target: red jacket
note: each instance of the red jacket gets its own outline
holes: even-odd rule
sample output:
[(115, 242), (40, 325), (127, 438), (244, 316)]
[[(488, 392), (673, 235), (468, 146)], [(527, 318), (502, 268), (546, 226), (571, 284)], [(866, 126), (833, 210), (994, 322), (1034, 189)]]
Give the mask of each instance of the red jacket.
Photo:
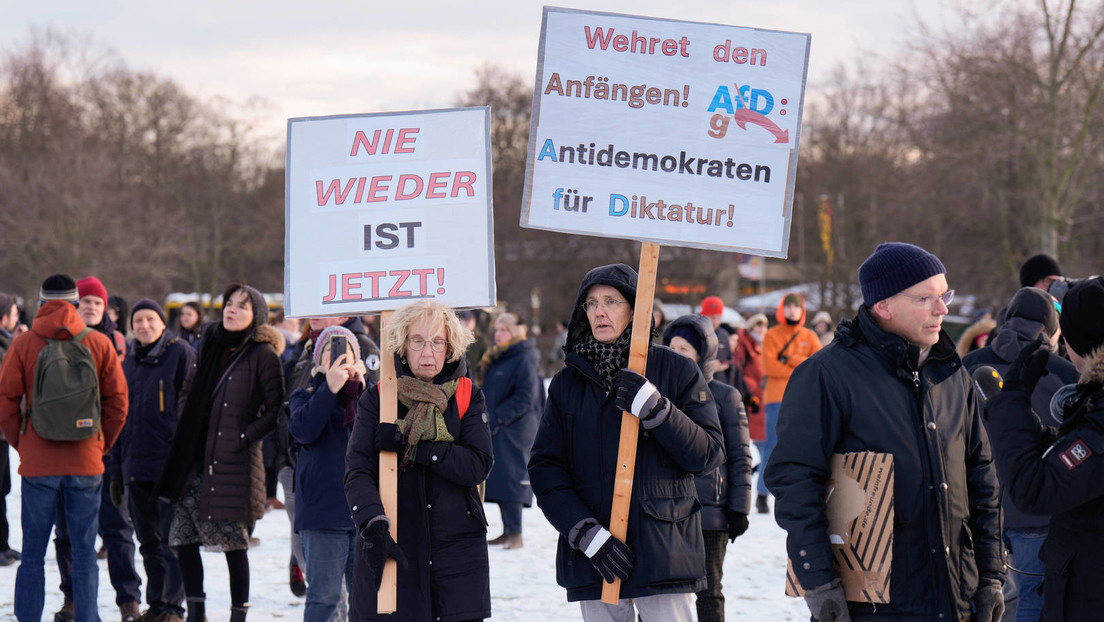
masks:
[(740, 329), (738, 333), (738, 342), (733, 356), (735, 364), (743, 370), (745, 383), (751, 396), (758, 400), (760, 407), (753, 413), (750, 407), (747, 411), (749, 433), (751, 440), (760, 441), (766, 440), (765, 417), (762, 407), (763, 403), (763, 383), (765, 372), (761, 362), (761, 345), (751, 334), (747, 329)]
[(24, 433), (20, 433), (22, 414), (21, 403), (25, 398), (29, 409), (38, 354), (46, 344), (44, 337), (67, 339), (86, 328), (73, 305), (64, 301), (51, 301), (43, 305), (35, 316), (31, 330), (16, 336), (0, 368), (0, 427), (11, 446), (18, 451), (20, 458), (19, 474), (25, 477), (68, 475), (98, 475), (103, 473), (103, 456), (113, 445), (124, 425), (128, 406), (128, 389), (114, 345), (104, 334), (94, 331), (86, 336), (83, 343), (90, 348), (99, 373), (102, 433), (82, 441), (68, 442), (48, 441), (37, 436), (32, 423), (28, 422)]

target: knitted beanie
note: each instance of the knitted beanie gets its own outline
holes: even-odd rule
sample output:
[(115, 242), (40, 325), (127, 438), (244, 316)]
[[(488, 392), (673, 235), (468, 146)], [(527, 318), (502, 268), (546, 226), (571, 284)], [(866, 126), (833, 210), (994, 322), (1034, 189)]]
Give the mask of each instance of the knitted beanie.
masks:
[(322, 366), (322, 355), (327, 345), (335, 336), (344, 336), (348, 345), (347, 353), (353, 356), (347, 357), (346, 362), (353, 362), (361, 359), (359, 344), (354, 334), (348, 329), (342, 326), (332, 326), (323, 330), (319, 336), (314, 346), (313, 359), (315, 370), (321, 369), (326, 370)]
[(1045, 254), (1037, 254), (1024, 262), (1021, 267), (1019, 275), (1021, 287), (1033, 287), (1038, 281), (1050, 276), (1062, 276), (1061, 269), (1056, 261), (1052, 258)]
[(40, 289), (40, 301), (43, 303), (55, 300), (61, 300), (73, 303), (77, 303), (79, 300), (77, 285), (71, 277), (65, 274), (55, 274), (46, 278)]
[(1086, 356), (1104, 345), (1104, 321), (1100, 321), (1104, 314), (1104, 277), (1094, 277), (1076, 282), (1063, 299), (1062, 310), (1059, 318), (1062, 334), (1070, 348), (1079, 355)]
[(901, 242), (881, 243), (875, 250), (859, 267), (858, 274), (864, 305), (870, 306), (933, 276), (946, 273), (945, 267), (936, 256), (918, 246)]
[(694, 327), (688, 324), (680, 324), (672, 328), (664, 338), (667, 345), (669, 345), (671, 340), (675, 337), (680, 337), (687, 341), (690, 346), (694, 348), (700, 358), (702, 356), (703, 344), (702, 337)]
[(108, 299), (108, 294), (106, 288), (99, 279), (93, 276), (90, 276), (77, 281), (78, 297), (82, 298), (86, 296), (95, 296), (101, 298), (106, 306)]
[(135, 303), (135, 304), (131, 311), (131, 315), (132, 319), (136, 315), (138, 311), (145, 310), (152, 310), (159, 316), (163, 323), (167, 323), (166, 317), (163, 309), (160, 304), (153, 300), (148, 298), (144, 298)]

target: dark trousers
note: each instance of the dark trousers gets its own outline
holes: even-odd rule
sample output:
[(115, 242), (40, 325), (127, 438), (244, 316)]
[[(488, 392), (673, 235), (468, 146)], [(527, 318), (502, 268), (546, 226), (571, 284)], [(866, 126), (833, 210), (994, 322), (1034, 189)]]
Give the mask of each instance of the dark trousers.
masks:
[(505, 535), (506, 534), (522, 533), (522, 515), (523, 503), (499, 502)]
[(724, 622), (724, 604), (725, 600), (722, 590), (723, 563), (728, 543), (727, 531), (708, 530), (703, 532), (706, 558), (706, 572), (707, 584), (706, 588), (696, 594), (696, 607), (699, 622)]
[(6, 514), (6, 497), (11, 491), (10, 463), (9, 458), (9, 445), (6, 441), (0, 440), (0, 553), (10, 549), (9, 542), (9, 525)]
[[(134, 532), (129, 518), (123, 511), (112, 504), (106, 479), (101, 488), (101, 501), (98, 515), (99, 521), (99, 534), (107, 551), (108, 572), (111, 583), (116, 592), (116, 604), (120, 605), (127, 602), (141, 602), (141, 579), (136, 569), (134, 558), (135, 549)], [(55, 549), (58, 567), (61, 579), (60, 588), (67, 600), (72, 600), (72, 557), (68, 526), (64, 514), (59, 510), (57, 516), (55, 530)]]
[(154, 482), (137, 482), (127, 485), (130, 513), (139, 545), (147, 580), (146, 593), (149, 610), (155, 614), (168, 611), (183, 615), (184, 587), (180, 566), (175, 551), (167, 544), (174, 509), (171, 504), (153, 494)]

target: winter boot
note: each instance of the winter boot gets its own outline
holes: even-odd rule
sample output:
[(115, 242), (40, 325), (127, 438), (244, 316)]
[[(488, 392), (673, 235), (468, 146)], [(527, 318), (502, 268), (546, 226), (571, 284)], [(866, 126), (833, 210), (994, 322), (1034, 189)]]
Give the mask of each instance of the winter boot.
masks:
[(138, 602), (130, 601), (132, 602), (126, 602), (119, 606), (121, 618), (121, 622), (138, 622), (143, 618), (140, 610), (140, 606)]
[(503, 533), (503, 534), (488, 541), (488, 545), (502, 545), (507, 542), (508, 534)]
[(187, 613), (186, 622), (208, 622), (205, 613), (205, 596), (195, 596), (197, 597), (187, 596), (186, 601)]
[(306, 584), (304, 574), (301, 568), (293, 556), (290, 561), (289, 567), (290, 573), (289, 583), (291, 591), (294, 595), (301, 598), (305, 596), (306, 592)]
[(756, 508), (758, 513), (763, 514), (769, 514), (770, 512), (768, 505), (767, 495), (758, 494), (756, 501)]
[(506, 536), (506, 540), (504, 545), (504, 549), (518, 549), (523, 548), (523, 541), (521, 532), (513, 533)]
[(245, 622), (249, 606), (249, 603), (239, 605), (232, 605), (231, 610), (230, 622)]
[(65, 600), (61, 609), (56, 612), (54, 616), (54, 622), (73, 622), (75, 618), (75, 609), (73, 601), (67, 599)]

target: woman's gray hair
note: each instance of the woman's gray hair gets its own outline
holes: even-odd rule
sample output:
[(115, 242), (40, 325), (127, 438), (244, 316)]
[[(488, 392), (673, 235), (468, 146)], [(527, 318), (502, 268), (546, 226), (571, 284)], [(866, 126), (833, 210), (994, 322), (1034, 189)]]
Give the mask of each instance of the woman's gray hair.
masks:
[(463, 326), (453, 310), (439, 302), (431, 300), (420, 300), (394, 311), (384, 328), (383, 343), (386, 350), (404, 355), (405, 343), (412, 325), (422, 320), (429, 320), (435, 323), (440, 321), (444, 325), (448, 348), (446, 352), (446, 362), (458, 361), (475, 339), (474, 334)]
[(504, 323), (512, 338), (522, 338), (526, 336), (526, 327), (525, 323), (517, 314), (509, 312), (503, 312), (496, 317), (495, 322), (496, 327), (499, 322)]

